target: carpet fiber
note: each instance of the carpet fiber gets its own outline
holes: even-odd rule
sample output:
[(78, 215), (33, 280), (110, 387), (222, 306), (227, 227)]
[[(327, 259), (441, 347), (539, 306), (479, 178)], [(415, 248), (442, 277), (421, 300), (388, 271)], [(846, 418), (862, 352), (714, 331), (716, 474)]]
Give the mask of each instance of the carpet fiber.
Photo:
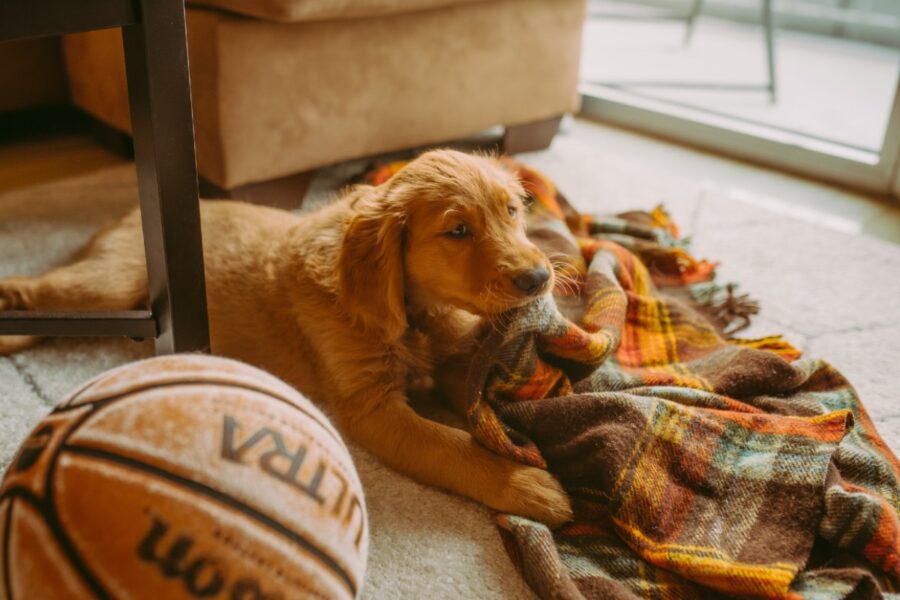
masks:
[[(779, 332), (811, 356), (827, 358), (854, 383), (887, 443), (896, 453), (900, 447), (900, 415), (891, 378), (900, 362), (900, 317), (897, 310), (900, 293), (900, 248), (876, 240), (839, 233), (747, 203), (693, 180), (647, 178), (646, 166), (602, 158), (593, 149), (561, 136), (550, 151), (521, 157), (553, 178), (576, 207), (585, 211), (607, 213), (665, 203), (692, 239), (694, 254), (722, 261), (721, 278), (742, 282), (742, 289), (762, 301), (762, 315), (747, 336)], [(419, 485), (389, 469), (360, 449), (352, 451), (365, 488), (372, 533), (369, 567), (363, 598), (472, 598), (533, 597), (506, 555), (488, 511), (472, 502)], [(0, 277), (34, 272), (65, 261), (96, 228), (129, 210), (136, 198), (133, 170), (126, 167), (0, 195)], [(151, 354), (150, 342), (78, 339), (52, 339), (18, 355), (0, 359), (0, 468), (5, 466), (28, 431), (70, 388), (104, 369)], [(358, 162), (324, 171), (313, 185), (306, 207), (322, 202), (344, 181), (362, 167)]]

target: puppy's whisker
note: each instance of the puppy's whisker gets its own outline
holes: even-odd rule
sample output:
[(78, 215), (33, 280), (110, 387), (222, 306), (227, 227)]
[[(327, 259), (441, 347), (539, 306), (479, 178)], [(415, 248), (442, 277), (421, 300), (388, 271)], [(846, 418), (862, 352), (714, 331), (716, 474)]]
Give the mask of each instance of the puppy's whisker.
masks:
[(575, 283), (579, 282), (581, 278), (576, 274), (560, 273), (556, 273), (556, 280), (559, 281), (567, 282), (571, 283)]
[(564, 261), (550, 259), (551, 265), (555, 272), (570, 272), (575, 274), (579, 273), (579, 269), (568, 261)]
[(560, 291), (568, 295), (575, 295), (577, 291), (577, 287), (571, 282), (563, 280), (558, 280), (555, 286), (555, 290)]
[(555, 279), (557, 283), (565, 283), (569, 284), (578, 285), (582, 281), (579, 277), (567, 274), (563, 274), (557, 273)]
[(554, 289), (560, 289), (572, 294), (576, 294), (581, 288), (583, 284), (583, 278), (580, 272), (573, 268), (571, 271), (555, 271), (556, 276)]
[(574, 282), (584, 281), (580, 272), (566, 271), (558, 271), (554, 270), (555, 280), (566, 280)]

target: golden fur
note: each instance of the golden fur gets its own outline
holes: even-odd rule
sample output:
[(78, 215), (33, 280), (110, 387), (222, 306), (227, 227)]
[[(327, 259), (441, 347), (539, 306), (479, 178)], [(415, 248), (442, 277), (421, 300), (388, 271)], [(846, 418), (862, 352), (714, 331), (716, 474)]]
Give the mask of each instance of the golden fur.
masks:
[[(462, 364), (481, 327), (500, 311), (529, 301), (552, 286), (552, 279), (525, 293), (515, 283), (516, 276), (531, 269), (550, 268), (547, 259), (525, 236), (521, 184), (493, 160), (441, 149), (423, 154), (380, 187), (358, 186), (332, 204), (304, 216), (232, 201), (203, 201), (201, 209), (212, 352), (252, 363), (283, 378), (326, 409), (346, 436), (413, 478), (473, 498), (495, 509), (559, 524), (571, 517), (569, 502), (556, 480), (545, 471), (512, 462), (483, 448), (467, 432), (420, 417), (408, 404), (408, 389), (431, 381), (435, 364)], [(147, 289), (139, 215), (136, 211), (96, 235), (74, 262), (36, 277), (17, 277), (0, 282), (0, 309), (69, 310), (130, 309), (146, 302)], [(0, 355), (33, 344), (35, 337), (0, 337)], [(445, 373), (454, 402), (463, 401)]]

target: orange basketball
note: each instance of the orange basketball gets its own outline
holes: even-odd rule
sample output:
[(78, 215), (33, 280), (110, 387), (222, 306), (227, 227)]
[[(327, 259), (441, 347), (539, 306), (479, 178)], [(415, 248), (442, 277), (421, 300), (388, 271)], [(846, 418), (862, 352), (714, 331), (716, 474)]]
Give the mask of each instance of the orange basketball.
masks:
[(363, 581), (368, 547), (367, 519), (361, 487), (346, 447), (322, 413), (289, 386), (257, 369), (235, 361), (199, 355), (158, 357), (124, 366), (97, 377), (65, 400), (33, 430), (7, 471), (0, 492), (0, 600), (107, 598), (151, 599), (202, 598), (235, 600), (355, 597)]

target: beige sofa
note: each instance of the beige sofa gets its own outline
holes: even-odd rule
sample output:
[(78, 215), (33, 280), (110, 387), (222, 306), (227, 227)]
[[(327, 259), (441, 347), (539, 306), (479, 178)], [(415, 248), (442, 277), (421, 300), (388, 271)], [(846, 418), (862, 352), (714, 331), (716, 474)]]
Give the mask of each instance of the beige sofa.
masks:
[[(284, 177), (341, 160), (456, 139), (495, 125), (514, 126), (553, 118), (578, 108), (577, 77), (585, 0), (200, 0), (189, 2), (188, 23), (197, 151), (200, 175), (224, 189)], [(120, 38), (115, 30), (67, 36), (64, 46), (72, 102), (122, 132), (130, 130)]]

